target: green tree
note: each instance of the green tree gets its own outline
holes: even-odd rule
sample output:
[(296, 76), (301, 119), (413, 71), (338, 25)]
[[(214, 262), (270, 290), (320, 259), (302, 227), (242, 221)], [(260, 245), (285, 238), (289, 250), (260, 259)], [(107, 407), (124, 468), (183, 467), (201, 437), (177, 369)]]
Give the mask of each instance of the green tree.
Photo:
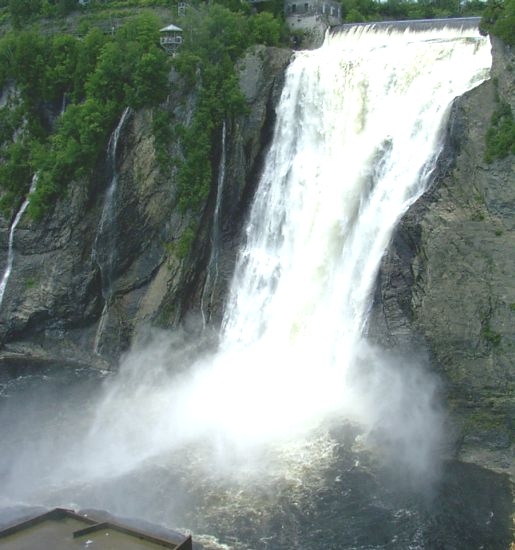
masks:
[(50, 47), (50, 53), (45, 74), (46, 80), (46, 90), (45, 97), (51, 100), (57, 100), (66, 93), (70, 93), (73, 89), (74, 83), (74, 77), (76, 70), (80, 45), (77, 39), (69, 35), (56, 35), (52, 40)]
[(281, 21), (276, 18), (269, 12), (264, 11), (249, 19), (249, 24), (252, 42), (272, 46), (277, 46), (280, 42), (282, 34), (282, 26)]
[(14, 28), (19, 29), (35, 16), (40, 14), (42, 5), (41, 0), (9, 0), (8, 6)]
[(133, 108), (139, 108), (147, 104), (158, 104), (164, 100), (168, 93), (168, 80), (167, 75), (161, 68), (166, 65), (166, 55), (163, 51), (153, 47), (151, 50), (141, 55), (136, 64), (132, 76), (132, 82), (127, 92), (128, 102)]
[(515, 154), (515, 120), (510, 105), (500, 100), (498, 106), (492, 116), (491, 123), (486, 135), (486, 144), (485, 161), (490, 162), (496, 159), (500, 159), (504, 158), (510, 154)]
[(483, 14), (480, 26), (481, 30), (486, 33), (488, 32), (502, 39), (507, 44), (512, 46), (515, 45), (515, 0), (489, 0)]
[(86, 93), (85, 86), (88, 79), (95, 69), (98, 58), (102, 49), (108, 40), (107, 36), (98, 28), (94, 28), (89, 31), (81, 42), (77, 54), (77, 60), (73, 77), (74, 81), (73, 90), (73, 100), (77, 102), (84, 98)]
[(361, 12), (359, 12), (357, 8), (351, 8), (348, 12), (345, 17), (345, 22), (347, 23), (364, 22), (365, 18)]

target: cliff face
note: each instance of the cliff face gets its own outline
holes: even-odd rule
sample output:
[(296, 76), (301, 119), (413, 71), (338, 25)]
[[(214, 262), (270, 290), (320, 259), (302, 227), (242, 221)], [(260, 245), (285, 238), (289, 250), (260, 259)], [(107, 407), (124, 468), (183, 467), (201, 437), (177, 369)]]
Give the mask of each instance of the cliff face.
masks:
[[(249, 107), (248, 114), (226, 122), (225, 142), (220, 128), (212, 162), (213, 180), (209, 197), (199, 214), (180, 214), (177, 205), (176, 169), (161, 169), (152, 132), (152, 111), (130, 112), (121, 130), (114, 164), (118, 182), (108, 221), (102, 221), (113, 172), (108, 159), (98, 167), (94, 180), (72, 183), (67, 197), (57, 204), (52, 214), (38, 224), (24, 217), (16, 230), (14, 266), (0, 311), (0, 363), (8, 365), (30, 361), (111, 366), (145, 325), (177, 326), (189, 322), (219, 325), (243, 225), (272, 132), (274, 113), (290, 51), (256, 47), (239, 64), (240, 83)], [(461, 458), (505, 472), (510, 470), (515, 404), (513, 399), (515, 288), (515, 190), (513, 156), (487, 164), (484, 160), (485, 136), (498, 94), (515, 109), (514, 54), (494, 39), (494, 78), (457, 100), (452, 110), (447, 142), (433, 187), (404, 215), (380, 271), (369, 333), (389, 347), (429, 350), (431, 363), (443, 378), (457, 436), (457, 451)], [(175, 80), (165, 108), (178, 124), (188, 125), (195, 107), (196, 90), (184, 91)], [(0, 229), (1, 265), (5, 265), (9, 227), (8, 219)], [(198, 227), (185, 254), (179, 248), (190, 227)], [(168, 143), (166, 152), (173, 157), (182, 155), (178, 142)]]
[[(209, 234), (212, 228), (222, 144), (212, 162), (214, 174), (211, 193), (199, 214), (179, 214), (177, 203), (176, 168), (160, 169), (152, 128), (152, 111), (128, 112), (121, 128), (114, 161), (106, 156), (91, 181), (72, 182), (67, 195), (43, 221), (37, 223), (24, 216), (16, 229), (13, 268), (0, 310), (0, 362), (7, 364), (48, 361), (109, 367), (129, 345), (132, 337), (148, 323), (170, 326), (179, 324), (189, 311), (200, 314), (201, 303), (207, 294), (203, 290), (212, 250)], [(225, 181), (221, 205), (222, 235), (217, 251), (219, 278), (210, 278), (209, 301), (203, 308), (213, 320), (220, 318), (223, 297), (232, 268), (243, 214), (248, 203), (273, 126), (274, 106), (281, 89), (281, 78), (291, 54), (288, 50), (257, 47), (240, 62), (240, 82), (248, 103), (248, 114), (227, 122)], [(176, 79), (165, 108), (176, 124), (188, 125), (195, 107), (196, 90), (185, 90)], [(2, 255), (0, 266), (6, 264), (9, 220), (3, 220), (0, 236)], [(191, 227), (199, 227), (189, 251), (180, 251), (178, 244)], [(178, 142), (173, 140), (166, 145), (168, 155), (178, 158), (182, 154)]]
[(486, 132), (499, 97), (515, 108), (514, 53), (494, 38), (492, 78), (456, 101), (451, 114), (446, 150), (442, 156), (434, 185), (404, 216), (382, 265), (378, 283), (371, 333), (388, 345), (429, 350), (432, 363), (443, 379), (457, 437), (457, 452), (462, 459), (512, 474), (513, 426), (515, 407), (513, 379), (515, 372), (515, 334), (513, 330), (515, 319), (515, 184), (513, 155), (489, 164), (484, 161)]

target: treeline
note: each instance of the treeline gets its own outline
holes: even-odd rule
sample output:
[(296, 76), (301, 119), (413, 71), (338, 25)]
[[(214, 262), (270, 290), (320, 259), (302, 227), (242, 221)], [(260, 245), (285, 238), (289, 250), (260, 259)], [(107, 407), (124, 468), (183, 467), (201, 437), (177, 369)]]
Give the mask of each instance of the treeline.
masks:
[[(148, 12), (133, 16), (113, 34), (105, 34), (97, 28), (82, 28), (81, 38), (65, 33), (44, 34), (34, 25), (4, 34), (0, 40), (0, 87), (2, 98), (0, 113), (0, 208), (6, 213), (11, 212), (27, 193), (32, 175), (39, 172), (39, 183), (29, 206), (33, 216), (41, 216), (70, 183), (90, 174), (106, 148), (109, 136), (126, 106), (137, 108), (159, 105), (168, 94), (168, 76), (172, 63), (187, 87), (197, 89), (197, 107), (191, 125), (184, 127), (177, 125), (165, 110), (157, 110), (153, 116), (158, 156), (164, 164), (174, 162), (178, 169), (179, 202), (183, 212), (198, 209), (210, 191), (213, 145), (223, 122), (245, 110), (245, 102), (238, 85), (235, 62), (251, 44), (279, 45), (288, 43), (288, 33), (282, 15), (282, 1), (274, 0), (266, 4), (264, 12), (251, 14), (251, 6), (236, 0), (219, 0), (219, 3), (192, 2), (179, 24), (184, 30), (184, 44), (173, 61), (159, 46), (159, 29), (167, 22)], [(343, 0), (347, 20), (425, 17), (449, 14), (455, 0), (435, 0), (413, 4), (404, 0), (390, 0), (380, 3), (373, 0)], [(499, 36), (509, 44), (513, 44), (514, 14), (515, 0), (488, 0), (481, 28)], [(495, 151), (506, 150), (504, 135), (513, 136), (513, 116), (504, 108), (495, 121), (497, 131), (494, 137), (503, 136), (502, 147), (495, 141)], [(167, 159), (166, 143), (172, 134), (181, 141), (183, 154), (179, 159)], [(9, 0), (9, 4), (20, 3), (44, 6), (49, 0)], [(459, 6), (461, 16), (475, 4), (470, 3)], [(62, 112), (55, 123), (58, 105)], [(510, 136), (508, 150), (514, 146)]]
[[(37, 172), (39, 176), (37, 189), (31, 198), (30, 211), (34, 217), (40, 216), (66, 188), (68, 184), (81, 176), (90, 174), (101, 153), (105, 151), (110, 134), (126, 105), (135, 108), (158, 104), (166, 96), (169, 67), (169, 57), (158, 47), (160, 22), (156, 17), (147, 14), (138, 16), (125, 24), (113, 37), (93, 28), (82, 40), (64, 33), (46, 37), (35, 30), (20, 31), (7, 34), (0, 41), (0, 84), (6, 104), (0, 109), (0, 208), (7, 213), (28, 191), (31, 175)], [(62, 112), (54, 127), (49, 111), (62, 105)]]
[(341, 0), (344, 21), (349, 23), (354, 22), (389, 20), (426, 19), (481, 15), (486, 3), (482, 0), (469, 0), (464, 2), (460, 0), (421, 0), (417, 1), (407, 0), (388, 0), (384, 1), (372, 0)]
[(480, 26), (483, 32), (487, 32), (497, 36), (503, 40), (507, 45), (515, 45), (515, 0), (488, 0), (482, 18)]
[(10, 21), (14, 28), (18, 29), (42, 18), (56, 18), (64, 16), (78, 10), (87, 11), (93, 11), (97, 9), (103, 10), (107, 8), (113, 9), (118, 8), (137, 7), (170, 6), (169, 0), (91, 0), (82, 4), (75, 0), (0, 0), (0, 8)]
[(175, 67), (185, 80), (187, 87), (195, 86), (199, 92), (196, 111), (191, 125), (187, 128), (179, 128), (184, 152), (184, 159), (180, 166), (178, 178), (181, 211), (197, 209), (206, 197), (210, 189), (212, 148), (215, 133), (220, 131), (223, 121), (245, 111), (245, 101), (240, 89), (234, 63), (250, 45), (257, 44), (275, 46), (287, 41), (288, 34), (283, 21), (266, 11), (250, 16), (237, 9), (238, 5), (234, 2), (233, 10), (219, 4), (202, 4), (195, 10), (189, 10), (180, 25), (185, 29), (185, 42), (174, 62)]
[[(287, 43), (288, 35), (284, 22), (269, 11), (251, 15), (251, 7), (232, 0), (222, 0), (224, 5), (199, 3), (196, 7), (190, 6), (180, 23), (184, 30), (184, 42), (177, 57), (171, 58), (159, 47), (159, 30), (166, 22), (149, 13), (134, 16), (113, 34), (106, 34), (96, 27), (81, 33), (81, 37), (61, 33), (43, 34), (36, 24), (5, 34), (0, 40), (0, 85), (5, 103), (0, 109), (0, 209), (7, 214), (18, 205), (28, 191), (32, 175), (38, 173), (38, 187), (31, 197), (29, 213), (38, 218), (65, 192), (70, 183), (90, 174), (106, 149), (108, 140), (125, 107), (137, 108), (160, 105), (169, 93), (168, 77), (172, 63), (185, 84), (185, 93), (194, 86), (198, 93), (197, 108), (191, 125), (187, 128), (178, 126), (163, 109), (154, 113), (154, 130), (159, 159), (165, 164), (177, 164), (180, 208), (184, 212), (197, 209), (209, 191), (211, 180), (211, 150), (214, 136), (220, 129), (223, 120), (246, 109), (235, 70), (235, 62), (251, 44), (277, 45)], [(181, 159), (167, 159), (166, 143), (173, 135), (181, 141), (183, 154)]]

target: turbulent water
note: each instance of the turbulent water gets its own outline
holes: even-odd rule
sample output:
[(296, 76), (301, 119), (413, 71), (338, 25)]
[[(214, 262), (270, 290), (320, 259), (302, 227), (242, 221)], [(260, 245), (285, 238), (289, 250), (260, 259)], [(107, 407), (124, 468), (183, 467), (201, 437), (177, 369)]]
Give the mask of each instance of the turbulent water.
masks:
[[(420, 32), (356, 28), (328, 37), (320, 50), (297, 53), (289, 69), (278, 108), (275, 134), (250, 216), (230, 293), (218, 353), (199, 356), (198, 344), (185, 341), (180, 334), (157, 334), (126, 357), (118, 375), (103, 382), (91, 378), (76, 384), (50, 374), (46, 384), (30, 375), (4, 383), (2, 437), (7, 449), (0, 458), (1, 504), (11, 506), (16, 503), (108, 508), (115, 513), (193, 530), (195, 539), (208, 547), (248, 549), (437, 548), (500, 548), (507, 541), (503, 507), (510, 497), (495, 491), (495, 483), (468, 467), (449, 464), (439, 469), (444, 437), (443, 418), (435, 402), (436, 382), (424, 369), (424, 358), (384, 352), (366, 341), (367, 319), (379, 263), (398, 219), (426, 188), (442, 146), (451, 101), (488, 78), (491, 61), (489, 42), (474, 30), (442, 29)], [(460, 507), (452, 500), (459, 493)]]

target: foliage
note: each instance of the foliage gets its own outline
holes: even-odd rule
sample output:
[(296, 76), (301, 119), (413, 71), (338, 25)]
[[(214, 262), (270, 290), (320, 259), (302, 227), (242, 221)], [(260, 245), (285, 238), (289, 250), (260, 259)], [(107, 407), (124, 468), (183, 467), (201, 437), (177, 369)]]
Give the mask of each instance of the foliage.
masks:
[(501, 342), (502, 338), (500, 334), (495, 331), (491, 329), (491, 327), (487, 325), (483, 330), (483, 336), (486, 341), (487, 342), (492, 346), (498, 346)]
[[(148, 13), (132, 14), (129, 20), (111, 36), (99, 29), (116, 9), (124, 9), (123, 16), (129, 15), (128, 6), (167, 5), (164, 0), (123, 0), (104, 2), (93, 0), (85, 9), (70, 0), (5, 0), (5, 5), (18, 32), (6, 33), (0, 40), (0, 86), (15, 84), (19, 105), (0, 111), (0, 208), (7, 210), (16, 205), (28, 191), (31, 176), (36, 170), (39, 174), (37, 189), (31, 197), (29, 212), (36, 217), (43, 215), (56, 198), (65, 193), (70, 182), (89, 175), (106, 147), (109, 136), (126, 106), (136, 108), (157, 105), (165, 99), (169, 90), (168, 77), (169, 59), (158, 46), (161, 21)], [(185, 43), (174, 63), (186, 86), (198, 88), (197, 108), (191, 124), (186, 128), (172, 127), (169, 114), (161, 110), (154, 113), (153, 124), (158, 162), (168, 168), (173, 161), (167, 157), (165, 144), (180, 134), (183, 156), (178, 172), (179, 204), (183, 212), (198, 209), (209, 192), (211, 182), (213, 143), (224, 119), (245, 111), (245, 101), (240, 91), (233, 63), (254, 42), (277, 46), (286, 36), (281, 0), (271, 0), (260, 6), (260, 13), (250, 15), (250, 6), (235, 0), (219, 0), (216, 4), (207, 5), (193, 1), (199, 8), (189, 10), (181, 25), (185, 30)], [(78, 8), (86, 13), (75, 26), (80, 36), (55, 31), (60, 16)], [(51, 126), (45, 110), (51, 105), (66, 107), (56, 123)], [(32, 24), (41, 16), (55, 19), (56, 23), (50, 23), (51, 33), (42, 31)]]
[(490, 163), (496, 159), (500, 159), (504, 158), (510, 154), (515, 154), (515, 120), (510, 105), (503, 101), (499, 101), (498, 105), (492, 116), (490, 126), (486, 134), (486, 145), (485, 160)]
[(253, 42), (260, 44), (277, 45), (281, 40), (283, 34), (282, 23), (269, 12), (264, 11), (249, 19), (249, 25), (251, 38)]
[(25, 23), (29, 21), (34, 17), (40, 15), (42, 6), (41, 0), (9, 0), (8, 6), (11, 16), (13, 26), (17, 29), (21, 28)]
[(177, 243), (175, 251), (179, 259), (184, 259), (188, 254), (193, 244), (195, 238), (196, 232), (194, 226), (188, 226), (183, 233), (180, 239)]
[[(114, 36), (107, 36), (94, 28), (81, 40), (71, 35), (61, 34), (47, 36), (34, 30), (6, 34), (0, 41), (0, 84), (14, 82), (19, 93), (19, 104), (9, 117), (4, 111), (0, 115), (0, 189), (2, 193), (1, 208), (10, 208), (27, 192), (31, 172), (39, 171), (38, 186), (31, 199), (29, 211), (35, 217), (42, 215), (72, 180), (90, 173), (102, 152), (106, 149), (109, 136), (126, 105), (135, 108), (157, 105), (166, 97), (169, 59), (158, 45), (159, 19), (143, 14), (126, 23)], [(58, 120), (56, 127), (50, 129), (45, 115), (45, 104), (61, 104), (65, 99), (68, 106)]]
[(343, 17), (346, 22), (356, 22), (386, 20), (397, 20), (461, 16), (480, 15), (484, 8), (483, 0), (470, 0), (463, 2), (459, 0), (420, 0), (416, 2), (409, 0), (341, 0)]
[(32, 170), (30, 164), (30, 146), (27, 140), (19, 140), (11, 145), (2, 152), (2, 161), (0, 164), (0, 182), (2, 186), (2, 197), (0, 201), (0, 208), (5, 209), (11, 206), (14, 202), (19, 200), (20, 191), (19, 184), (23, 186), (22, 193), (27, 193), (30, 182)]
[(490, 33), (502, 39), (507, 44), (512, 46), (515, 45), (515, 0), (488, 0), (486, 7), (483, 14), (480, 26), (481, 30), (485, 33)]
[(199, 91), (197, 107), (191, 126), (182, 129), (182, 139), (184, 159), (179, 168), (178, 178), (179, 206), (182, 212), (198, 210), (207, 196), (211, 185), (213, 148), (214, 138), (226, 118), (245, 112), (245, 100), (240, 90), (234, 63), (249, 46), (255, 43), (262, 43), (268, 45), (279, 45), (282, 35), (282, 23), (269, 12), (262, 12), (250, 18), (241, 12), (235, 12), (221, 5), (214, 4), (210, 6), (202, 6), (197, 10), (190, 10), (182, 26), (185, 31), (185, 43), (174, 62), (175, 69), (183, 76), (187, 86), (197, 85)]
[(173, 160), (168, 153), (166, 145), (171, 142), (175, 135), (172, 115), (169, 111), (155, 109), (153, 113), (152, 124), (152, 131), (154, 138), (154, 145), (156, 152), (156, 158), (161, 169), (165, 171), (171, 168)]

